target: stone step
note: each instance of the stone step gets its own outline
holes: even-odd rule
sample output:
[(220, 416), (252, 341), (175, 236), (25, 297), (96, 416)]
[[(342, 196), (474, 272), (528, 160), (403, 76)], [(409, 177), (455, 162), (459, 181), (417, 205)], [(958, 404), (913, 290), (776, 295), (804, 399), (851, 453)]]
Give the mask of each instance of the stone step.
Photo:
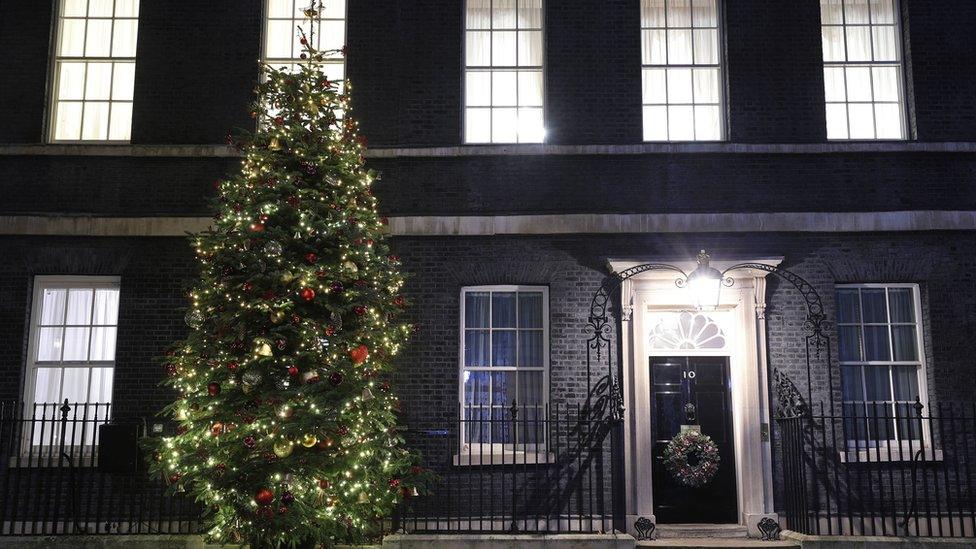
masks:
[(734, 549), (761, 548), (765, 547), (794, 548), (800, 549), (800, 544), (793, 541), (762, 541), (757, 539), (727, 538), (669, 538), (650, 541), (640, 541), (635, 544), (639, 547), (648, 547), (682, 549), (707, 549), (711, 548)]
[(654, 534), (655, 539), (678, 539), (701, 538), (720, 538), (724, 539), (743, 538), (748, 538), (748, 531), (746, 526), (734, 524), (658, 524)]

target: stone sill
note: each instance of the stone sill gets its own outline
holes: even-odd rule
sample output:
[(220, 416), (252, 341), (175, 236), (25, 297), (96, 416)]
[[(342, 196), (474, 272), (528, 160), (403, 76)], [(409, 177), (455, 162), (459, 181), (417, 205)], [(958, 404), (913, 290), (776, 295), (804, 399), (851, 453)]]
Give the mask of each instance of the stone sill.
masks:
[(839, 451), (840, 462), (855, 465), (860, 463), (910, 462), (915, 460), (919, 463), (941, 462), (944, 458), (942, 450), (937, 449), (933, 451), (931, 448), (925, 448), (922, 456), (915, 458), (920, 449), (913, 449), (911, 452), (906, 449), (891, 449), (890, 454), (887, 448), (872, 448), (853, 451)]
[(455, 454), (452, 459), (452, 465), (460, 467), (491, 466), (514, 465), (547, 465), (555, 463), (555, 455), (551, 453), (533, 452), (480, 453), (475, 452), (467, 453)]
[[(613, 145), (481, 145), (434, 147), (407, 147), (373, 148), (366, 151), (367, 158), (446, 158), (500, 156), (602, 156), (668, 154), (832, 154), (857, 153), (976, 153), (976, 142), (861, 141), (857, 142), (793, 143), (731, 143), (727, 142), (693, 143), (644, 143)], [(89, 156), (134, 157), (234, 158), (240, 157), (240, 152), (232, 146), (212, 144), (135, 145), (126, 143), (87, 143), (83, 144), (0, 144), (0, 156)]]

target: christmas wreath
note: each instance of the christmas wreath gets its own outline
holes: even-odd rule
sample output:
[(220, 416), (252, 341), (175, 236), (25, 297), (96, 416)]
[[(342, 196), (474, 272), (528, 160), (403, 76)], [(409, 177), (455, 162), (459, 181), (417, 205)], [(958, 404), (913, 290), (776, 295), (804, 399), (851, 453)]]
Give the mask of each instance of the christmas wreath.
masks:
[(698, 487), (705, 485), (713, 479), (717, 472), (721, 458), (717, 447), (710, 437), (695, 430), (688, 430), (677, 435), (669, 441), (664, 450), (662, 458), (667, 469), (674, 477), (685, 486)]

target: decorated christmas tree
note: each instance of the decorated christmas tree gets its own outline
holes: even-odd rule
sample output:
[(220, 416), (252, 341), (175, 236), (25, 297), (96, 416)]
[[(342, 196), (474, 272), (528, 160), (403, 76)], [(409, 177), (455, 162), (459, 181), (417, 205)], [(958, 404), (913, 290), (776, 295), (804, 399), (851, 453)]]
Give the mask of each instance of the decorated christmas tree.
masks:
[(409, 326), (395, 320), (404, 306), (397, 257), (390, 254), (371, 185), (377, 177), (364, 167), (364, 145), (348, 107), (349, 86), (327, 80), (318, 63), (321, 57), (302, 36), (306, 61), (292, 71), (266, 67), (252, 115), (263, 122), (257, 131), (236, 141), (243, 153), (242, 172), (218, 184), (212, 228), (193, 237), (202, 272), (189, 295), (192, 303), (185, 317), (190, 334), (166, 354), (167, 383), (178, 395), (166, 411), (177, 423), (176, 434), (158, 439), (153, 468), (176, 490), (190, 491), (201, 503), (211, 540), (272, 546), (365, 539), (406, 493), (415, 489), (418, 472), (395, 430), (396, 400), (387, 381), (392, 361), (408, 336)]

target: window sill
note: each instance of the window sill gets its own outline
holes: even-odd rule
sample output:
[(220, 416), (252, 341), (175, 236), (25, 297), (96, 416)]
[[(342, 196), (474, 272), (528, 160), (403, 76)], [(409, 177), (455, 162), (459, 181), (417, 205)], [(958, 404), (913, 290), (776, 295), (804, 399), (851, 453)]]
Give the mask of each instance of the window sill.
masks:
[(473, 453), (463, 453), (454, 455), (452, 461), (454, 466), (466, 467), (470, 466), (513, 465), (545, 465), (555, 463), (555, 454), (541, 451), (539, 452)]
[(890, 454), (887, 448), (882, 447), (843, 452), (838, 452), (841, 463), (851, 463), (849, 464), (866, 463), (905, 462), (910, 462), (917, 459), (918, 462), (942, 462), (944, 457), (941, 449), (924, 448), (924, 452), (920, 453), (921, 449), (914, 449), (910, 452), (906, 449), (891, 449)]

